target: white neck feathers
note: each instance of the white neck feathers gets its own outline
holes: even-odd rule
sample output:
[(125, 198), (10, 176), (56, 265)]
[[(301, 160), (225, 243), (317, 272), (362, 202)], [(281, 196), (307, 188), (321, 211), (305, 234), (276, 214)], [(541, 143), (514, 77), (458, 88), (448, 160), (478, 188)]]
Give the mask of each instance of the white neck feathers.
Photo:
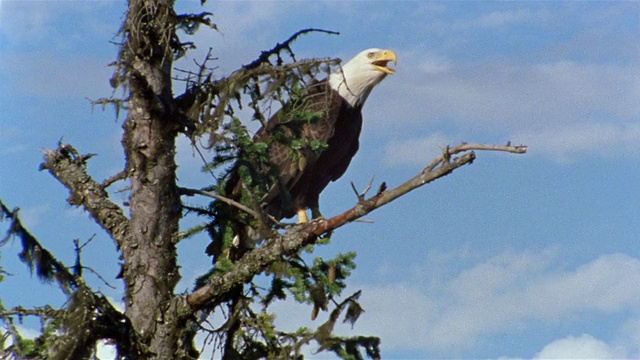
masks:
[(386, 74), (372, 69), (364, 69), (358, 68), (348, 63), (340, 69), (329, 76), (329, 82), (331, 87), (335, 90), (353, 107), (362, 107), (374, 87), (383, 80)]

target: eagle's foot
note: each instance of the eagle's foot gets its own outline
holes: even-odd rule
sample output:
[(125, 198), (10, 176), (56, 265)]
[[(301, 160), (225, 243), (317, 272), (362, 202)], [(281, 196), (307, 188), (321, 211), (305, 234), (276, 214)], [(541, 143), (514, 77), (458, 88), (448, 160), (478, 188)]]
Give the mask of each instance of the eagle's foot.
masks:
[(305, 209), (303, 209), (297, 210), (297, 214), (298, 218), (297, 223), (298, 224), (306, 223), (310, 221), (318, 221), (325, 220), (318, 207), (312, 207), (311, 210), (312, 219), (309, 219)]
[(309, 222), (309, 220), (305, 209), (299, 209), (301, 210), (297, 210), (297, 215), (298, 217), (297, 224), (300, 224)]

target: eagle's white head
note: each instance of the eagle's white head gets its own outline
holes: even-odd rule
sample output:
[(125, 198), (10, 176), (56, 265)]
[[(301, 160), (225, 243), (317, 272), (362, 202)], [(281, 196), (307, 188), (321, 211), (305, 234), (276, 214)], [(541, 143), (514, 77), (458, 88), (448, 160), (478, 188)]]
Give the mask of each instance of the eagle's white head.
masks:
[(361, 52), (345, 64), (337, 71), (329, 76), (329, 80), (330, 86), (334, 89), (353, 107), (362, 107), (373, 88), (385, 78), (389, 74), (393, 74), (395, 70), (387, 66), (390, 61), (395, 64), (397, 60), (396, 55), (393, 51), (373, 48)]

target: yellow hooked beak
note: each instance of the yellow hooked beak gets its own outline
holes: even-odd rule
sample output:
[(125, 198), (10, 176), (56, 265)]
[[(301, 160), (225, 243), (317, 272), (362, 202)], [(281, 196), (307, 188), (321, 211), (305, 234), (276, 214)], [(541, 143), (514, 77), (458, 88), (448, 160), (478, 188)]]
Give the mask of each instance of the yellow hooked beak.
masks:
[(397, 61), (397, 57), (395, 53), (391, 50), (382, 50), (375, 53), (370, 54), (373, 66), (380, 71), (387, 74), (391, 74), (395, 73), (395, 69), (388, 67), (388, 62), (393, 62), (395, 66)]

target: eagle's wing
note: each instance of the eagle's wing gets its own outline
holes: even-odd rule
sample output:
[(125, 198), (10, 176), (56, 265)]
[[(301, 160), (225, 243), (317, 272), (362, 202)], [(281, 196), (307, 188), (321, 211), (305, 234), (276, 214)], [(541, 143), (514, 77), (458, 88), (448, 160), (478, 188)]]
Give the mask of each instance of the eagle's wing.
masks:
[[(321, 113), (320, 118), (310, 122), (293, 118), (282, 121), (280, 111), (274, 115), (256, 135), (256, 141), (265, 141), (277, 131), (283, 131), (285, 136), (291, 139), (297, 138), (320, 142), (326, 144), (335, 132), (335, 125), (340, 112), (342, 99), (338, 93), (329, 87), (327, 81), (315, 83), (308, 87), (304, 99), (297, 110)], [(301, 148), (293, 157), (292, 150), (288, 145), (276, 141), (269, 144), (269, 152), (271, 164), (276, 167), (279, 175), (279, 183), (273, 186), (263, 199), (264, 203), (270, 203), (282, 194), (282, 188), (291, 189), (295, 186), (306, 171), (314, 167), (319, 157), (319, 152), (313, 150), (308, 146)]]

